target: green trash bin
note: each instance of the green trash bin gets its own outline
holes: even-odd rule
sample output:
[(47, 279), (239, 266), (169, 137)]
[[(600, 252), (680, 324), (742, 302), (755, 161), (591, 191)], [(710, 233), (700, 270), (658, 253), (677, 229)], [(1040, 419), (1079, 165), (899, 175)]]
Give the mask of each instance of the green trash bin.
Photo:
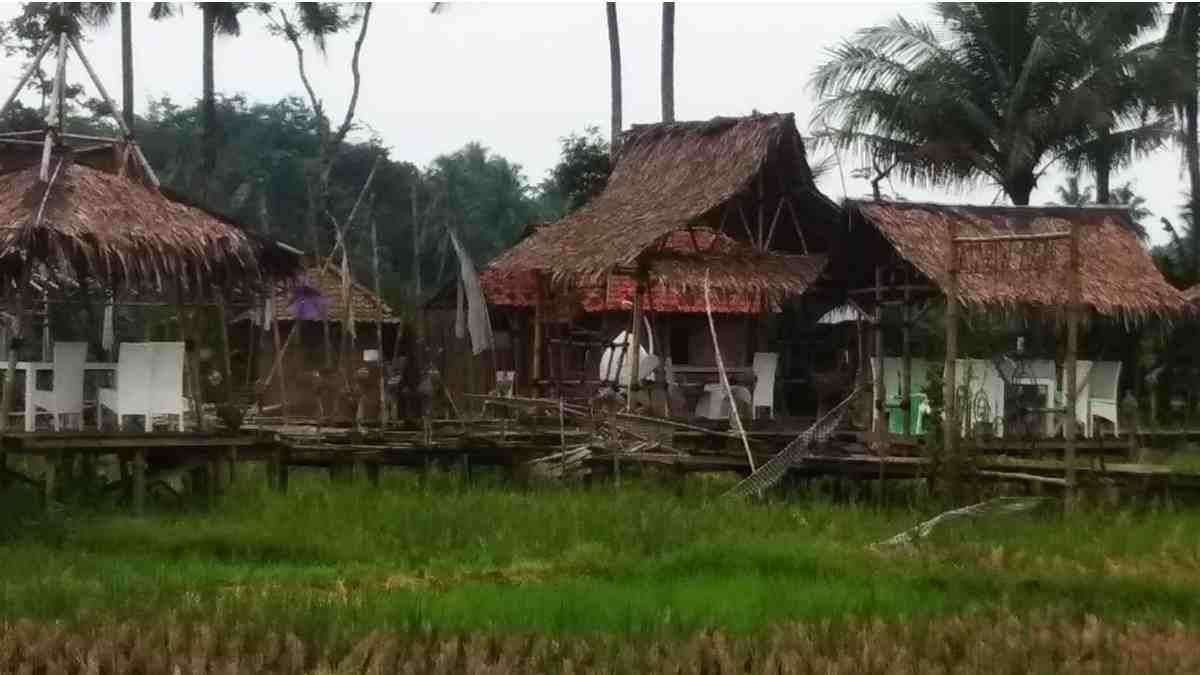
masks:
[[(899, 399), (891, 399), (886, 402), (885, 406), (888, 412), (888, 431), (893, 434), (904, 434), (902, 415)], [(909, 416), (911, 434), (918, 435), (923, 433), (920, 416), (920, 407), (926, 398), (923, 394), (911, 393)]]

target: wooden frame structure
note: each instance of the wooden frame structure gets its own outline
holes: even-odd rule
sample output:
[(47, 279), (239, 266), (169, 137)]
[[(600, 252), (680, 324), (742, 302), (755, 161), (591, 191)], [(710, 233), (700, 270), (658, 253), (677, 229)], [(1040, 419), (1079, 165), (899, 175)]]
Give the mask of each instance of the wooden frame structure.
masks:
[[(927, 308), (939, 298), (945, 307), (944, 406), (943, 445), (952, 456), (959, 451), (962, 404), (957, 398), (960, 312), (965, 308), (1006, 310), (1021, 305), (1061, 312), (1066, 331), (1065, 366), (1066, 410), (1075, 410), (1079, 325), (1087, 311), (1134, 320), (1170, 315), (1185, 310), (1186, 302), (1180, 293), (1167, 284), (1136, 237), (1127, 211), (1118, 208), (978, 207), (933, 204), (848, 201), (845, 240), (831, 262), (832, 273), (856, 300), (873, 304), (875, 328), (874, 355), (880, 365), (875, 374), (874, 410), (880, 439), (886, 436), (883, 387), (882, 307), (896, 301), (903, 307), (901, 381), (901, 410), (907, 421), (911, 397), (911, 333), (914, 295), (925, 300)], [(1075, 487), (1076, 418), (1070, 413), (1063, 418), (1067, 489)], [(867, 269), (873, 271), (873, 285), (859, 289)], [(889, 275), (900, 283), (885, 283)]]

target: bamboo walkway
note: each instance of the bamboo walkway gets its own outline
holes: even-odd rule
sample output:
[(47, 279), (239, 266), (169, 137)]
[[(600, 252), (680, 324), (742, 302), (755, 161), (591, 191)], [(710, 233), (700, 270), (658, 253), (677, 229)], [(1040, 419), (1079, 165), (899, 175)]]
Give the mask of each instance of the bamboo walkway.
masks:
[[(417, 430), (358, 431), (311, 424), (274, 425), (259, 421), (237, 432), (52, 432), (0, 434), (0, 483), (23, 483), (42, 491), (49, 505), (76, 457), (108, 458), (122, 469), (107, 488), (125, 493), (136, 512), (143, 509), (149, 492), (178, 493), (171, 485), (186, 475), (192, 484), (214, 496), (223, 481), (234, 481), (242, 463), (266, 463), (271, 483), (286, 490), (289, 470), (322, 468), (334, 476), (364, 473), (373, 483), (385, 467), (427, 470), (435, 467), (469, 471), (474, 467), (495, 467), (513, 476), (535, 465), (551, 468), (551, 476), (564, 476), (566, 462), (594, 476), (658, 468), (677, 474), (712, 473), (748, 474), (751, 467), (739, 441), (727, 431), (628, 415), (610, 417), (626, 436), (619, 443), (598, 441), (596, 425), (535, 423), (524, 420), (436, 420)], [(913, 438), (891, 437), (882, 445), (871, 434), (840, 431), (831, 444), (790, 467), (789, 479), (912, 480), (927, 478), (935, 468)], [(1129, 437), (1079, 440), (1077, 468), (1081, 485), (1200, 496), (1200, 472), (1179, 472), (1165, 466), (1129, 461), (1130, 449), (1147, 439), (1141, 433), (1132, 446)], [(1066, 485), (1061, 439), (1032, 441), (989, 441), (972, 444), (972, 481), (1007, 482), (1052, 489)], [(756, 466), (760, 466), (799, 432), (776, 428), (749, 431)], [(35, 457), (41, 460), (12, 466), (9, 457)], [(1189, 439), (1192, 432), (1171, 432), (1173, 438)]]

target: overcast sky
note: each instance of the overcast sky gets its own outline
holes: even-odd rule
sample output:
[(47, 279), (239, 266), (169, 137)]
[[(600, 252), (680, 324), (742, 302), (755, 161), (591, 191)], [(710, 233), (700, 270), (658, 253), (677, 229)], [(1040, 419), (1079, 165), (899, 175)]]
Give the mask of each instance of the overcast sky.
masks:
[[(591, 125), (609, 133), (609, 69), (604, 4), (450, 4), (444, 12), (432, 16), (424, 3), (375, 6), (362, 58), (363, 80), (358, 119), (380, 135), (395, 159), (422, 164), (475, 140), (521, 165), (531, 182), (538, 182), (557, 159), (558, 138)], [(805, 84), (826, 49), (857, 30), (901, 14), (911, 19), (930, 19), (927, 4), (678, 4), (676, 17), (676, 117), (685, 120), (763, 112), (795, 112), (800, 132), (807, 133), (815, 99)], [(137, 104), (166, 95), (182, 103), (199, 98), (201, 87), (201, 12), (189, 3), (180, 17), (163, 22), (150, 22), (147, 4), (135, 8), (134, 43)], [(293, 52), (281, 38), (267, 34), (263, 20), (247, 12), (240, 38), (219, 38), (216, 47), (216, 84), (218, 91), (267, 103), (302, 92)], [(624, 124), (659, 121), (659, 87), (660, 4), (623, 4), (618, 4), (624, 79)], [(1172, 149), (1145, 160), (1115, 177), (1114, 186), (1131, 180), (1156, 213), (1147, 223), (1156, 243), (1164, 239), (1157, 216), (1175, 218), (1186, 183), (1178, 153)], [(330, 41), (327, 58), (309, 54), (312, 81), (332, 112), (340, 117), (349, 96), (352, 35)], [(90, 32), (87, 50), (109, 92), (120, 95), (119, 20), (110, 27)], [(990, 203), (998, 195), (995, 186), (968, 191), (918, 189), (897, 183), (894, 190), (909, 199)], [(1062, 173), (1052, 171), (1041, 180), (1032, 203), (1052, 201)], [(858, 197), (870, 191), (866, 181), (850, 178), (851, 165), (844, 164), (845, 194)], [(843, 197), (842, 181), (835, 170), (822, 181), (821, 188), (834, 200)], [(20, 60), (13, 58), (0, 61), (0, 81), (13, 82), (19, 76)], [(84, 72), (74, 63), (71, 81), (84, 81)]]

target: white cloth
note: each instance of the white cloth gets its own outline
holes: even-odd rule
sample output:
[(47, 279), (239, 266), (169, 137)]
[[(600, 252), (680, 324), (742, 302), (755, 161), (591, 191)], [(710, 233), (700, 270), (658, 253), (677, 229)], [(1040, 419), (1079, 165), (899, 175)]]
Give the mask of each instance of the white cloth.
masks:
[(114, 305), (110, 303), (105, 306), (103, 314), (102, 325), (101, 346), (107, 352), (112, 350), (115, 342), (114, 331)]
[(494, 346), (494, 342), (486, 300), (472, 260), (460, 243), (452, 229), (448, 234), (460, 262), (460, 293), (465, 297), (467, 306), (466, 327), (471, 339), (473, 354), (477, 355)]

